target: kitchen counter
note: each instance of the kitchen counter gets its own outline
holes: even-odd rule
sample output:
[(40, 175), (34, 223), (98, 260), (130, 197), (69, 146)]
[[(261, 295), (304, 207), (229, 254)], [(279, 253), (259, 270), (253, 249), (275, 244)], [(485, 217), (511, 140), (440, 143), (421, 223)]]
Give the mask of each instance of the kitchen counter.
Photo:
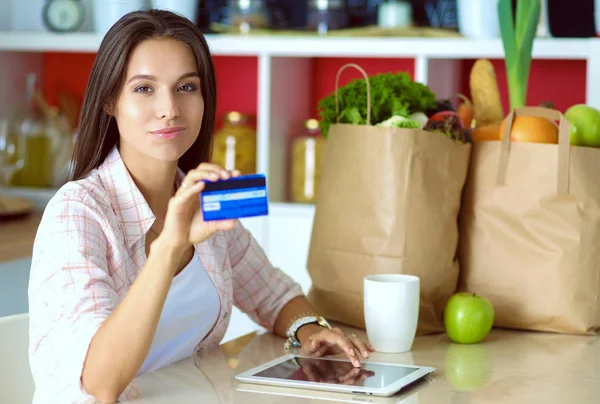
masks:
[[(243, 403), (247, 404), (260, 403), (356, 402), (416, 404), (443, 403), (453, 404), (460, 403), (529, 403), (600, 403), (600, 342), (597, 337), (575, 336), (501, 330), (493, 330), (483, 343), (472, 345), (459, 345), (451, 343), (444, 334), (417, 338), (411, 352), (400, 354), (373, 353), (369, 361), (436, 366), (437, 371), (422, 381), (399, 394), (386, 398), (253, 385), (235, 382), (234, 375), (284, 354), (282, 339), (269, 334), (252, 334), (223, 345), (217, 349), (180, 362), (166, 368), (137, 378), (127, 393), (127, 403)], [(353, 331), (364, 337), (365, 332), (347, 329), (343, 331)]]
[(45, 208), (47, 204), (55, 194), (57, 190), (52, 188), (46, 188), (42, 189), (22, 187), (0, 187), (0, 196), (23, 198), (32, 202), (34, 206), (33, 212), (22, 218), (7, 219), (0, 220), (0, 263), (31, 257), (34, 239)]
[(40, 222), (42, 217), (42, 211), (36, 211), (23, 218), (0, 221), (0, 262), (5, 262), (22, 258), (31, 257), (34, 239)]

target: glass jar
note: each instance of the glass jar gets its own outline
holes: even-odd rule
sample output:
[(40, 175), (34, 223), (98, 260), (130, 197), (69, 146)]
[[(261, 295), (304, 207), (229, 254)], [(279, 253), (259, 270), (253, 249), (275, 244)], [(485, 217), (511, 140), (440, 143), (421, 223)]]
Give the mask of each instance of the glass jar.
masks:
[(228, 0), (227, 17), (229, 25), (233, 28), (239, 29), (240, 33), (248, 33), (252, 29), (265, 29), (269, 27), (269, 15), (264, 0)]
[(234, 111), (226, 114), (222, 128), (216, 132), (213, 139), (212, 162), (223, 167), (228, 170), (238, 169), (242, 174), (251, 174), (256, 172), (256, 131), (249, 124), (249, 117), (238, 112)]
[(348, 26), (348, 15), (346, 11), (345, 5), (343, 0), (310, 0), (309, 2), (307, 16), (307, 26), (309, 30), (317, 31), (320, 34), (325, 34), (330, 30), (335, 30), (345, 28)]
[(304, 133), (294, 138), (292, 146), (292, 153), (290, 176), (290, 197), (292, 202), (299, 203), (314, 203), (316, 200), (321, 170), (320, 170), (323, 151), (325, 143), (325, 138), (320, 134), (319, 123), (316, 119), (310, 119), (304, 122)]
[(8, 141), (13, 143), (16, 150), (16, 155), (21, 162), (20, 168), (13, 174), (11, 184), (17, 186), (44, 187), (51, 187), (53, 182), (53, 161), (52, 157), (53, 143), (46, 130), (47, 121), (38, 104), (35, 100), (37, 75), (29, 73), (27, 80), (24, 103), (18, 107), (9, 122), (8, 135)]

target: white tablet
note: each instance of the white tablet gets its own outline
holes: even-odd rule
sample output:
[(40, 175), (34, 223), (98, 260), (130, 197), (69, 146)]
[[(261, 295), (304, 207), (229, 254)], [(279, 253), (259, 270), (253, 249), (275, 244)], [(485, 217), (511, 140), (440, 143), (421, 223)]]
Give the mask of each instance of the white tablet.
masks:
[(384, 363), (363, 362), (361, 368), (355, 368), (348, 359), (318, 358), (313, 358), (300, 355), (286, 355), (237, 375), (236, 380), (243, 382), (288, 387), (380, 396), (390, 396), (435, 371), (436, 369), (432, 367)]

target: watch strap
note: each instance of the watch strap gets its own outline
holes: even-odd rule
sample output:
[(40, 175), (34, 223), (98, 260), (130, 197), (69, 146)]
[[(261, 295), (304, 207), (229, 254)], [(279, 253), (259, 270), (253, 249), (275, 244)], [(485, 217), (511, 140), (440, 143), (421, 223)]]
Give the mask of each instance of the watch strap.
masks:
[(295, 319), (288, 328), (286, 334), (288, 338), (285, 346), (300, 347), (301, 345), (297, 337), (298, 330), (303, 326), (309, 324), (317, 324), (321, 327), (331, 329), (330, 325), (326, 319), (319, 315), (314, 314), (310, 315), (304, 315), (300, 317)]

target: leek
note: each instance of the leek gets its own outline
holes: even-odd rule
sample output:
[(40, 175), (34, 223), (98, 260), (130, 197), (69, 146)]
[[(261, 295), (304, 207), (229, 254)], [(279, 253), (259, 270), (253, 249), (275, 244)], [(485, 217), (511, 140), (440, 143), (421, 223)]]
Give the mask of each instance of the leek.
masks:
[(501, 36), (504, 49), (510, 108), (513, 109), (525, 106), (532, 54), (533, 42), (536, 33), (541, 11), (541, 0), (516, 0), (516, 19), (513, 13), (512, 0), (498, 0), (498, 14)]

